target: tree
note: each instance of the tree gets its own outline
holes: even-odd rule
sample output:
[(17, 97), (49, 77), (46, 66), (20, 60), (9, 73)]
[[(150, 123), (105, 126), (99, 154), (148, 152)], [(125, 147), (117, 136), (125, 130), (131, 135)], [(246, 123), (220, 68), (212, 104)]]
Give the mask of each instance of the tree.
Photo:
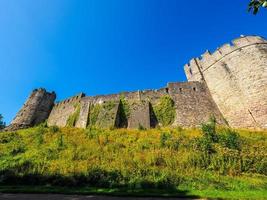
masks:
[(251, 12), (255, 15), (256, 15), (261, 7), (266, 8), (267, 8), (267, 0), (250, 0), (249, 7), (249, 12)]
[(3, 117), (0, 113), (0, 130), (4, 128), (5, 128), (6, 125), (4, 121), (3, 122)]

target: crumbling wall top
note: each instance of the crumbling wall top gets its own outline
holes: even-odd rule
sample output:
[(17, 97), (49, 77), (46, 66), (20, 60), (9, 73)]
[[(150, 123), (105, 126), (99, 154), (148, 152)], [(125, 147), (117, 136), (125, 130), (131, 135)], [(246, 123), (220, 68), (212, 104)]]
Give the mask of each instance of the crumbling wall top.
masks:
[(199, 74), (204, 71), (223, 58), (233, 52), (243, 48), (251, 45), (262, 44), (267, 44), (267, 40), (262, 37), (258, 36), (243, 36), (243, 35), (236, 39), (235, 39), (230, 43), (225, 44), (218, 48), (217, 49), (217, 50), (212, 53), (208, 50), (203, 54), (200, 57), (191, 59), (189, 63), (184, 66), (184, 69), (188, 80), (200, 80), (201, 78), (200, 76), (194, 79), (193, 77)]

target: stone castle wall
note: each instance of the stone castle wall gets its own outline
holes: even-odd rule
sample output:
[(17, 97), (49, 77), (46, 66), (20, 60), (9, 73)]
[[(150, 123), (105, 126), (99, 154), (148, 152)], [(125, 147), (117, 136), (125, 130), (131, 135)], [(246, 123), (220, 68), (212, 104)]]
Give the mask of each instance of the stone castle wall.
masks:
[(232, 127), (254, 127), (267, 128), (267, 41), (261, 37), (251, 36), (247, 37), (242, 37), (232, 41), (232, 44), (226, 44), (211, 54), (208, 50), (201, 58), (192, 59), (189, 65), (185, 65), (185, 71), (189, 81), (201, 81), (205, 83), (209, 89), (212, 97), (225, 118)]
[[(56, 104), (50, 115), (48, 121), (48, 125), (66, 126), (69, 117), (76, 113), (75, 104), (79, 103), (80, 107), (79, 116), (75, 125), (76, 127), (85, 128), (90, 125), (90, 116), (94, 112), (93, 109), (96, 105), (101, 105), (101, 109), (96, 120), (96, 125), (103, 128), (112, 127), (125, 127), (124, 125), (120, 125), (118, 118), (120, 118), (120, 111), (121, 97), (127, 101), (129, 108), (129, 116), (127, 116), (127, 121), (126, 128), (137, 128), (140, 126), (147, 128), (155, 127), (157, 124), (154, 123), (155, 120), (152, 115), (153, 111), (153, 107), (155, 107), (163, 96), (169, 96), (174, 100), (176, 116), (173, 125), (176, 126), (184, 126), (188, 127), (192, 126), (196, 126), (207, 121), (211, 116), (215, 116), (219, 123), (223, 124), (224, 122), (223, 118), (218, 108), (212, 99), (205, 84), (200, 82), (184, 82), (182, 83), (169, 83), (167, 87), (157, 90), (148, 90), (132, 92), (126, 92), (118, 94), (106, 95), (102, 95), (91, 97), (78, 96)], [(105, 109), (106, 105), (111, 103), (115, 106), (109, 109)]]
[(8, 130), (14, 130), (22, 128), (26, 128), (31, 127), (45, 121), (48, 117), (52, 108), (53, 108), (54, 102), (56, 98), (56, 94), (54, 92), (50, 93), (48, 92), (44, 89), (37, 89), (32, 92), (32, 93), (27, 100), (20, 111), (19, 111), (14, 119), (11, 123), (12, 124), (5, 129)]
[(61, 127), (65, 127), (69, 118), (75, 111), (80, 104), (81, 100), (81, 98), (85, 95), (82, 93), (78, 95), (67, 99), (61, 102), (55, 104), (48, 118), (48, 120), (47, 122), (49, 126), (55, 125)]
[(175, 115), (172, 126), (180, 126), (184, 127), (197, 126), (206, 121), (212, 116), (216, 117), (218, 123), (223, 124), (227, 123), (231, 126), (236, 127), (263, 128), (267, 128), (267, 41), (261, 37), (253, 36), (242, 37), (235, 40), (230, 44), (226, 44), (219, 48), (213, 53), (207, 52), (199, 58), (194, 58), (184, 67), (188, 82), (169, 83), (166, 87), (156, 90), (147, 90), (107, 95), (89, 96), (81, 94), (65, 100), (54, 105), (55, 93), (48, 93), (44, 89), (34, 90), (32, 94), (27, 101), (12, 123), (10, 127), (28, 127), (33, 126), (48, 119), (48, 126), (54, 125), (62, 127), (67, 126), (73, 126), (81, 128), (85, 128), (89, 126), (97, 126), (103, 128), (115, 127), (122, 128), (136, 128), (140, 127), (149, 128), (161, 125), (158, 120), (155, 114), (155, 110), (163, 97), (167, 96), (171, 98), (174, 104)]
[(208, 121), (211, 116), (215, 116), (219, 124), (223, 124), (225, 123), (224, 119), (219, 110), (217, 106), (212, 99), (208, 89), (204, 83), (198, 82), (186, 82), (182, 83), (170, 83), (168, 86), (170, 95), (175, 102), (176, 112), (176, 117), (174, 125), (179, 126), (185, 126), (187, 127), (200, 125), (200, 124)]

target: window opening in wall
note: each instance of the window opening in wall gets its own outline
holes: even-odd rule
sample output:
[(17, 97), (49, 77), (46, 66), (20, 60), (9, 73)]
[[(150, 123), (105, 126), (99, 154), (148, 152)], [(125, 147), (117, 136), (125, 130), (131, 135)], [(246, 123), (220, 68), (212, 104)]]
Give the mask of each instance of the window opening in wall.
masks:
[(165, 88), (167, 94), (168, 92), (169, 94), (169, 88)]
[(196, 91), (196, 89), (197, 88), (193, 87), (193, 91)]
[(193, 69), (189, 68), (189, 72), (192, 76), (193, 72), (192, 74), (192, 70)]

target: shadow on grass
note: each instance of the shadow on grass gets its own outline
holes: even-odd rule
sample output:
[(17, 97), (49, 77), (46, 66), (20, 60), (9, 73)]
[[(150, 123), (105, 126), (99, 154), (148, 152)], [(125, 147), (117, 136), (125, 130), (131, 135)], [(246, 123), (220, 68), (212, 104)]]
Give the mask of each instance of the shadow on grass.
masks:
[(123, 197), (127, 196), (128, 197), (150, 197), (171, 198), (175, 197), (184, 198), (192, 198), (196, 199), (201, 197), (194, 195), (188, 194), (188, 191), (161, 189), (139, 189), (117, 188), (105, 188), (83, 187), (76, 187), (42, 186), (31, 186), (27, 185), (27, 186), (23, 185), (19, 186), (20, 185), (14, 186), (8, 186), (0, 185), (0, 193), (10, 193), (17, 194), (15, 193), (36, 194), (54, 194), (77, 195), (102, 195)]
[(0, 172), (0, 192), (5, 193), (41, 193), (67, 194), (90, 195), (98, 195), (144, 197), (169, 197), (192, 198), (200, 198), (189, 194), (188, 191), (182, 191), (177, 189), (176, 184), (171, 182), (168, 178), (157, 182), (152, 182), (145, 180), (136, 181), (133, 183), (129, 183), (118, 171), (109, 172), (97, 169), (97, 170), (92, 171), (86, 175), (82, 175), (64, 176), (60, 175), (46, 176), (38, 174), (17, 175), (10, 171)]

